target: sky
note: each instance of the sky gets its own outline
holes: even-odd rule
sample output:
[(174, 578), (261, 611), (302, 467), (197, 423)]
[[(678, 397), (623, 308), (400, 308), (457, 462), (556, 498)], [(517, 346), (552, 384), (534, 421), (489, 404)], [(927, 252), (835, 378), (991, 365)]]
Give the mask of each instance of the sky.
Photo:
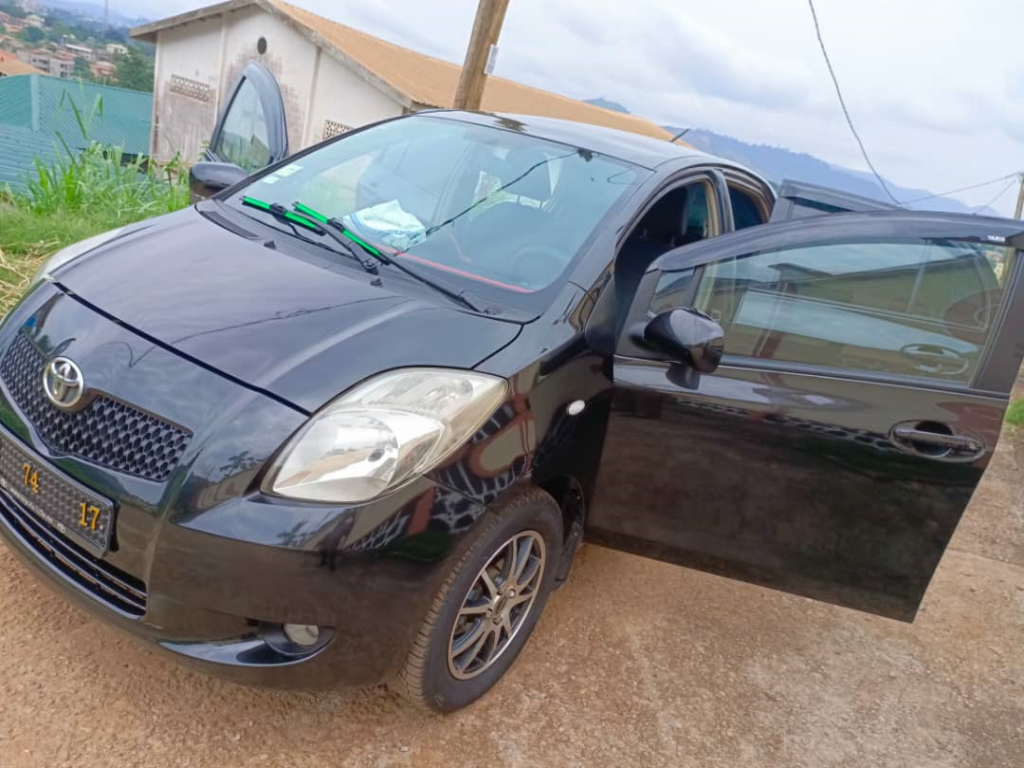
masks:
[[(854, 139), (846, 125), (816, 39), (807, 0), (704, 0), (511, 0), (501, 36), (495, 74), (577, 98), (606, 97), (658, 123), (705, 128), (749, 142), (770, 144), (814, 155), (830, 163), (868, 171)], [(817, 0), (816, 6), (824, 40), (857, 129), (878, 172), (900, 185), (942, 192), (1024, 170), (1024, 51), (1005, 32), (1024, 29), (1024, 4), (1011, 0)], [(462, 63), (473, 22), (477, 0), (290, 0), (320, 14), (422, 52)], [(193, 0), (112, 0), (111, 5), (123, 13), (160, 18), (210, 3)], [(1008, 180), (954, 195), (970, 205), (991, 204), (1000, 214), (1012, 215), (1017, 187)]]

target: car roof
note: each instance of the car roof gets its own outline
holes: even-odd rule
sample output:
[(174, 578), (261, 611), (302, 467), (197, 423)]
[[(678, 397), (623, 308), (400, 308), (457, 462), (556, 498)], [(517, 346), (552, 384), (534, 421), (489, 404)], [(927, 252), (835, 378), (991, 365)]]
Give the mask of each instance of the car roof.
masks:
[(672, 165), (681, 166), (711, 163), (747, 170), (743, 166), (705, 153), (691, 147), (602, 126), (539, 116), (473, 112), (453, 110), (431, 110), (415, 114), (427, 114), (510, 130), (533, 136), (590, 150), (653, 170), (666, 162), (678, 161)]

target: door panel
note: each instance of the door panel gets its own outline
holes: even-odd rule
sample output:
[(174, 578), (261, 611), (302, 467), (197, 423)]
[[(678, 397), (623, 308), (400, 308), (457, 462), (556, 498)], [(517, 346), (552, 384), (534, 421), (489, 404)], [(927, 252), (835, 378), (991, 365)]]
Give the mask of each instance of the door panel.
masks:
[(282, 96), (273, 74), (257, 63), (249, 61), (238, 81), (212, 135), (205, 159), (231, 163), (253, 172), (288, 156), (287, 127)]
[[(996, 443), (1007, 398), (921, 390), (915, 387), (723, 366), (715, 375), (702, 375), (693, 391), (679, 386), (680, 366), (660, 362), (620, 359), (615, 362), (615, 392), (588, 535), (593, 541), (899, 619), (910, 621)], [(888, 438), (891, 428), (909, 417), (976, 434), (985, 444), (984, 456), (968, 463), (941, 461), (903, 451)]]
[[(1005, 370), (1021, 363), (1017, 250), (1010, 246), (1021, 224), (946, 215), (901, 213), (848, 214), (755, 227), (665, 255), (642, 280), (613, 363), (614, 386), (607, 433), (587, 533), (591, 541), (903, 620), (912, 620), (932, 575), (995, 448), (1012, 380)], [(674, 307), (692, 305), (711, 311), (725, 329), (725, 358), (715, 374), (703, 374), (641, 346), (637, 338), (650, 316)], [(962, 313), (965, 291), (987, 306)]]

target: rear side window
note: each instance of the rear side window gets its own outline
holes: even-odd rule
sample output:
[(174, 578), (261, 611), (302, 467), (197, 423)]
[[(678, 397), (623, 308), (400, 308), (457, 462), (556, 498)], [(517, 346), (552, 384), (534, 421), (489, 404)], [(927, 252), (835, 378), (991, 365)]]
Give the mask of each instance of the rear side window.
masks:
[(1003, 292), (997, 274), (999, 263), (984, 245), (945, 241), (920, 241), (908, 243), (859, 243), (824, 245), (754, 254), (710, 264), (704, 270), (696, 294), (696, 306), (712, 315), (725, 329), (726, 354), (819, 366), (932, 378), (965, 383), (971, 380), (991, 331)]
[(748, 193), (730, 185), (729, 190), (730, 202), (732, 206), (735, 230), (738, 230), (762, 224), (767, 221), (767, 212), (762, 210), (753, 197)]

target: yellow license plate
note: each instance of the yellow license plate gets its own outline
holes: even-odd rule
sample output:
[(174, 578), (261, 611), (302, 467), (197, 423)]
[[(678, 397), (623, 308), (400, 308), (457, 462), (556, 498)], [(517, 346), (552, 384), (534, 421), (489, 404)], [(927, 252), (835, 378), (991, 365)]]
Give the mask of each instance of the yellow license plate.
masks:
[(113, 504), (95, 494), (22, 448), (5, 434), (0, 434), (0, 488), (26, 509), (66, 537), (82, 545), (93, 554), (101, 555), (108, 549), (113, 527)]

